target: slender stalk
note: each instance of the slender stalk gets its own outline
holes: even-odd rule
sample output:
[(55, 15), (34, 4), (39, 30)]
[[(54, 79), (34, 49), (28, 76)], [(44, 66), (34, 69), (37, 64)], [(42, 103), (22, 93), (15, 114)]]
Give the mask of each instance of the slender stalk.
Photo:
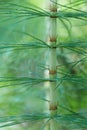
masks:
[[(49, 66), (49, 67), (48, 75), (46, 71), (47, 77), (45, 74), (45, 77), (53, 79), (55, 79), (57, 75), (56, 67), (57, 69), (56, 60), (57, 62), (56, 51), (57, 33), (57, 19), (55, 15), (55, 14), (57, 11), (57, 4), (56, 6), (57, 0), (53, 0), (51, 3), (51, 0), (50, 1), (49, 10), (51, 14), (50, 18), (49, 19), (48, 26), (49, 24), (49, 31), (48, 33), (49, 39), (48, 43), (50, 46), (48, 54), (49, 54), (48, 56), (47, 63)], [(46, 98), (49, 102), (46, 103), (46, 112), (50, 114), (51, 117), (56, 115), (57, 113), (57, 105), (58, 107), (57, 99), (57, 95), (56, 86), (57, 84), (55, 80), (54, 82), (50, 82), (44, 85), (48, 86), (47, 96)], [(52, 118), (49, 122), (45, 127), (44, 130), (58, 130), (57, 123), (55, 120), (55, 119)], [(46, 123), (46, 120), (45, 121)]]
[[(57, 11), (57, 4), (56, 6), (57, 0), (53, 0), (53, 1), (50, 0), (50, 5), (49, 9), (50, 9), (51, 16), (49, 20), (50, 27), (49, 28), (49, 44), (51, 48), (50, 47), (49, 54), (49, 78), (54, 79), (55, 79), (57, 75), (56, 66), (56, 50), (57, 34), (57, 20), (55, 14)], [(48, 105), (49, 105), (49, 112), (51, 116), (53, 116), (57, 114), (57, 105), (58, 107), (57, 100), (57, 96), (56, 85), (56, 81), (52, 82), (50, 82), (49, 85), (49, 101), (50, 101)], [(56, 121), (53, 119), (51, 119), (50, 124), (50, 130), (58, 130)]]

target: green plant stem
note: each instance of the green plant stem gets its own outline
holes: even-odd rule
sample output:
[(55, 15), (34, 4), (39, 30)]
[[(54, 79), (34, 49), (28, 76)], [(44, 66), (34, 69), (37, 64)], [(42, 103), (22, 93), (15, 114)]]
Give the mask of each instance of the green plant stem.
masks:
[[(50, 13), (52, 14), (52, 18), (51, 16), (49, 21), (50, 23), (49, 39), (49, 43), (51, 47), (50, 49), (49, 60), (49, 76), (51, 79), (55, 79), (57, 75), (56, 66), (57, 66), (56, 63), (56, 58), (57, 60), (56, 55), (56, 49), (57, 33), (57, 20), (55, 16), (55, 14), (57, 11), (57, 4), (56, 6), (57, 0), (53, 0), (53, 2), (50, 1)], [(57, 101), (57, 97), (56, 84), (57, 84), (55, 80), (54, 82), (50, 82), (49, 85), (50, 92), (49, 93), (49, 98), (50, 102), (49, 103), (49, 109), (50, 115), (51, 117), (56, 115), (57, 113), (57, 105), (58, 107)], [(58, 130), (56, 121), (53, 119), (51, 119), (50, 124), (50, 130)]]

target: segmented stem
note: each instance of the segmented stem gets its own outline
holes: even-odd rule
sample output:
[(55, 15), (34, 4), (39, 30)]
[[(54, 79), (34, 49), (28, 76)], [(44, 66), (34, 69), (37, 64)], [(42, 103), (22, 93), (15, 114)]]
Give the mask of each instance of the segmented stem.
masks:
[[(50, 49), (49, 60), (49, 76), (51, 79), (55, 79), (57, 75), (56, 66), (57, 66), (56, 63), (56, 58), (57, 60), (56, 55), (56, 50), (57, 34), (57, 19), (55, 14), (57, 11), (57, 4), (56, 6), (57, 0), (53, 0), (53, 1), (50, 0), (50, 9), (49, 7), (51, 15), (49, 22), (50, 22), (49, 39), (49, 43), (51, 47)], [(57, 99), (57, 95), (56, 86), (57, 84), (55, 80), (54, 82), (50, 82), (49, 85), (50, 92), (49, 93), (49, 97), (50, 101), (49, 106), (50, 115), (53, 116), (55, 116), (57, 113), (58, 106)], [(50, 124), (50, 130), (58, 130), (56, 121), (54, 120), (56, 119), (51, 119)]]

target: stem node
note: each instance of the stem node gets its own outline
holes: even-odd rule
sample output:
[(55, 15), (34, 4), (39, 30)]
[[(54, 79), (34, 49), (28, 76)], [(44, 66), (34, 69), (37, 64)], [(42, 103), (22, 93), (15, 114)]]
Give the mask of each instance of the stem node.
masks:
[(54, 75), (58, 72), (55, 70), (49, 70), (49, 74)]
[(52, 111), (53, 111), (57, 110), (57, 106), (55, 105), (50, 105), (50, 106), (49, 110)]

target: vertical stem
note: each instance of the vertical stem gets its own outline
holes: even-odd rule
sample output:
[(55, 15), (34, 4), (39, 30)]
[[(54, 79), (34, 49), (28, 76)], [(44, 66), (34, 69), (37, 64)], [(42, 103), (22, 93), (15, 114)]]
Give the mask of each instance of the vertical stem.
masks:
[[(50, 12), (51, 14), (49, 22), (50, 22), (50, 26), (49, 37), (49, 43), (51, 47), (50, 49), (49, 62), (49, 76), (51, 79), (55, 79), (57, 75), (56, 66), (56, 50), (57, 34), (57, 19), (55, 14), (57, 11), (57, 4), (56, 6), (57, 0), (52, 0), (52, 3), (51, 0), (50, 1)], [(55, 116), (57, 113), (57, 105), (58, 107), (57, 100), (57, 96), (56, 85), (56, 81), (52, 82), (50, 82), (49, 87), (50, 91), (49, 96), (50, 101), (49, 106), (50, 115), (53, 116)], [(51, 119), (50, 124), (50, 130), (58, 130), (56, 121), (53, 119)]]
[[(57, 34), (57, 19), (55, 13), (56, 15), (57, 9), (57, 0), (54, 0), (50, 1), (52, 0), (48, 1), (50, 2), (49, 10), (51, 15), (49, 19), (49, 33), (48, 31), (49, 39), (48, 43), (50, 46), (49, 51), (49, 55), (47, 61), (49, 65), (49, 76), (47, 76), (51, 79), (52, 79), (48, 84), (49, 92), (47, 94), (47, 98), (49, 102), (48, 101), (47, 108), (50, 110), (46, 111), (50, 114), (51, 117), (56, 115), (57, 113), (57, 105), (58, 107), (57, 99), (57, 95), (56, 86), (57, 84), (55, 79), (54, 82), (50, 82), (57, 77), (57, 72), (56, 67), (57, 69), (56, 65), (57, 67), (56, 63), (57, 59), (56, 54), (56, 50)], [(57, 123), (53, 117), (49, 122), (44, 129), (45, 130), (58, 130)], [(46, 120), (45, 121), (46, 123)]]

